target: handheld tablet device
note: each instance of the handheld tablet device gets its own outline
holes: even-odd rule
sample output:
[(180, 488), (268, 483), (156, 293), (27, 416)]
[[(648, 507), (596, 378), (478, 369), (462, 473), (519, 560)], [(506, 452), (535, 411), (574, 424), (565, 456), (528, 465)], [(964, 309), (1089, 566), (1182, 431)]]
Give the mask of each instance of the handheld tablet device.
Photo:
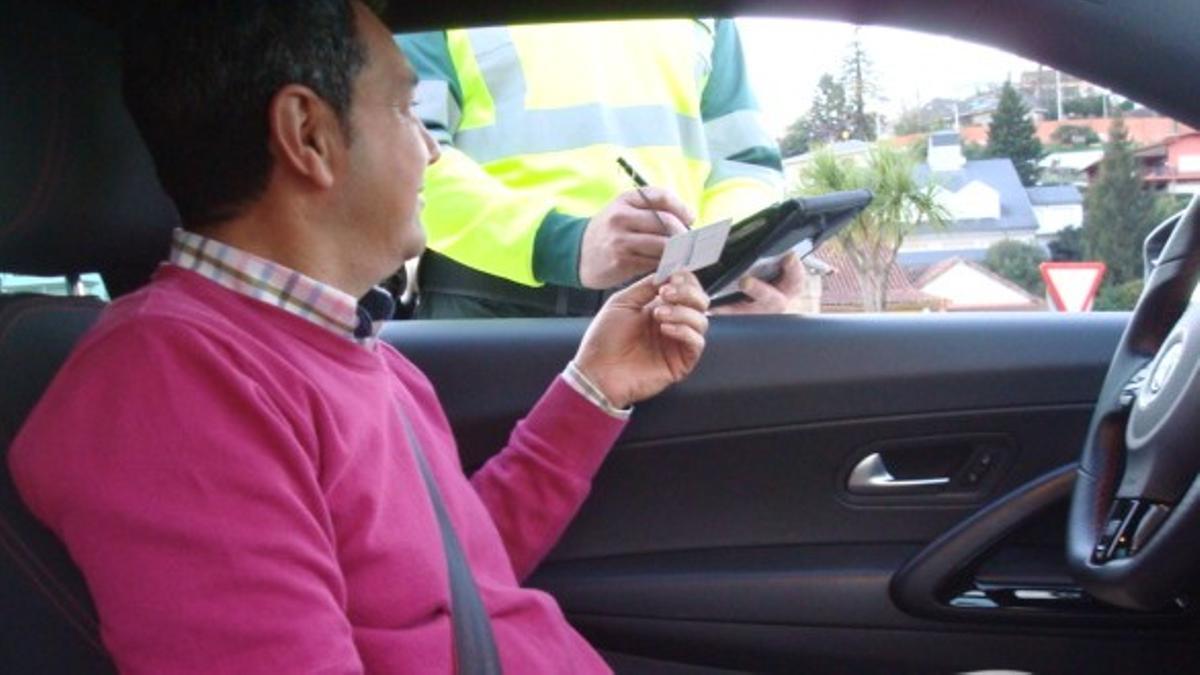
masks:
[(769, 282), (780, 274), (779, 262), (783, 255), (794, 249), (803, 257), (817, 248), (846, 225), (868, 205), (874, 196), (868, 189), (830, 193), (813, 197), (792, 198), (777, 203), (733, 225), (718, 262), (695, 273), (716, 306), (745, 298), (737, 289), (737, 281), (747, 273)]

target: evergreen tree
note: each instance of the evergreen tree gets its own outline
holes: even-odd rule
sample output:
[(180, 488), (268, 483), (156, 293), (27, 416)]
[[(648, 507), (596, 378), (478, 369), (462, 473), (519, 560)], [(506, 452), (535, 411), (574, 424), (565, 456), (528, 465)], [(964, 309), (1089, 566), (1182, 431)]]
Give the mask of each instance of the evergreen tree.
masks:
[(994, 244), (987, 249), (984, 266), (1001, 276), (1015, 283), (1033, 295), (1039, 297), (1044, 295), (1045, 289), (1039, 265), (1046, 260), (1046, 254), (1040, 246), (1014, 240), (1004, 240)]
[(825, 144), (843, 140), (849, 136), (850, 120), (850, 113), (844, 88), (831, 74), (825, 74), (821, 76), (808, 116), (811, 132), (811, 139), (815, 142)]
[(1083, 238), (1083, 232), (1081, 228), (1072, 226), (1063, 229), (1057, 233), (1057, 238), (1048, 244), (1053, 261), (1083, 261), (1085, 246)]
[(812, 138), (812, 126), (808, 115), (803, 115), (788, 126), (783, 137), (779, 139), (780, 152), (784, 158), (803, 154), (809, 151)]
[(1064, 113), (1067, 117), (1086, 118), (1097, 118), (1103, 116), (1106, 105), (1103, 95), (1096, 95), (1076, 98), (1064, 101), (1063, 106)]
[(1011, 159), (1023, 185), (1030, 186), (1036, 184), (1039, 171), (1037, 163), (1042, 156), (1042, 146), (1036, 135), (1034, 126), (1028, 115), (1029, 111), (1019, 94), (1010, 82), (1005, 82), (1002, 88), (997, 109), (990, 124), (987, 148), (987, 157)]
[(1083, 233), (1085, 255), (1090, 259), (1104, 261), (1107, 266), (1105, 285), (1118, 285), (1141, 278), (1142, 271), (1142, 242), (1151, 229), (1169, 214), (1173, 206), (1166, 200), (1156, 199), (1154, 195), (1143, 190), (1140, 172), (1122, 115), (1118, 113), (1113, 120), (1105, 150), (1096, 176), (1089, 188), (1084, 203), (1085, 215)]
[(1101, 143), (1098, 134), (1088, 126), (1065, 124), (1058, 127), (1051, 135), (1052, 142), (1062, 147), (1080, 148)]
[(842, 86), (846, 93), (849, 117), (848, 129), (850, 138), (873, 142), (877, 135), (877, 114), (867, 112), (867, 102), (876, 97), (877, 89), (874, 79), (873, 66), (864, 49), (857, 30), (843, 63)]

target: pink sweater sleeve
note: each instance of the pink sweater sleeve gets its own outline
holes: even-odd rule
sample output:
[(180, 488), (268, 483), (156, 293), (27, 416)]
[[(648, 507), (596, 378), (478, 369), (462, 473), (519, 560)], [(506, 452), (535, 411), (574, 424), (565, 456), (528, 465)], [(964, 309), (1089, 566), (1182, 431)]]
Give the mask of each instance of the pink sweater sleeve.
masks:
[(358, 673), (362, 668), (345, 612), (345, 590), (313, 459), (284, 416), (247, 373), (232, 365), (230, 355), (190, 331), (166, 323), (92, 342), (84, 361), (56, 381), (14, 444), (12, 462), (15, 481), (28, 505), (59, 535), (83, 570), (104, 622), (103, 638), (122, 673)]
[(491, 515), (501, 535), (518, 579), (527, 577), (558, 540), (588, 495), (593, 477), (624, 427), (625, 422), (612, 417), (584, 398), (559, 377), (552, 384), (528, 416), (517, 424), (505, 449), (490, 460), (472, 476), (471, 481)]

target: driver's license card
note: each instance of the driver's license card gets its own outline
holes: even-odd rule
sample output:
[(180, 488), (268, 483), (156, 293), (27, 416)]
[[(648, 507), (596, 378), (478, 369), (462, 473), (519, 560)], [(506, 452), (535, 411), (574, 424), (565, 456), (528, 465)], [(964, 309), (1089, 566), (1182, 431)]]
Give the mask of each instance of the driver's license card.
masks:
[(654, 278), (654, 284), (663, 284), (676, 270), (685, 269), (693, 271), (715, 263), (719, 258), (731, 228), (732, 220), (727, 219), (710, 225), (692, 230), (673, 236), (666, 245)]

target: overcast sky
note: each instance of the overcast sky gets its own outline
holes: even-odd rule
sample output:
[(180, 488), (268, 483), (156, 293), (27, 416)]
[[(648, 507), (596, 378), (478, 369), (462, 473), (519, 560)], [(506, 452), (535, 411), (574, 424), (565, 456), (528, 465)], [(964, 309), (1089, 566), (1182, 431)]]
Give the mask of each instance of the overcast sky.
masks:
[[(1010, 75), (1015, 79), (1021, 71), (1036, 68), (1036, 64), (999, 50), (938, 36), (889, 28), (863, 27), (860, 33), (863, 44), (874, 65), (884, 101), (878, 107), (893, 120), (902, 108), (938, 97), (963, 97), (971, 95), (983, 84), (1002, 81)], [(826, 72), (837, 75), (855, 29), (849, 24), (793, 19), (742, 18), (737, 20), (752, 84), (759, 98), (769, 130), (777, 136), (795, 119), (808, 110), (819, 77)]]

